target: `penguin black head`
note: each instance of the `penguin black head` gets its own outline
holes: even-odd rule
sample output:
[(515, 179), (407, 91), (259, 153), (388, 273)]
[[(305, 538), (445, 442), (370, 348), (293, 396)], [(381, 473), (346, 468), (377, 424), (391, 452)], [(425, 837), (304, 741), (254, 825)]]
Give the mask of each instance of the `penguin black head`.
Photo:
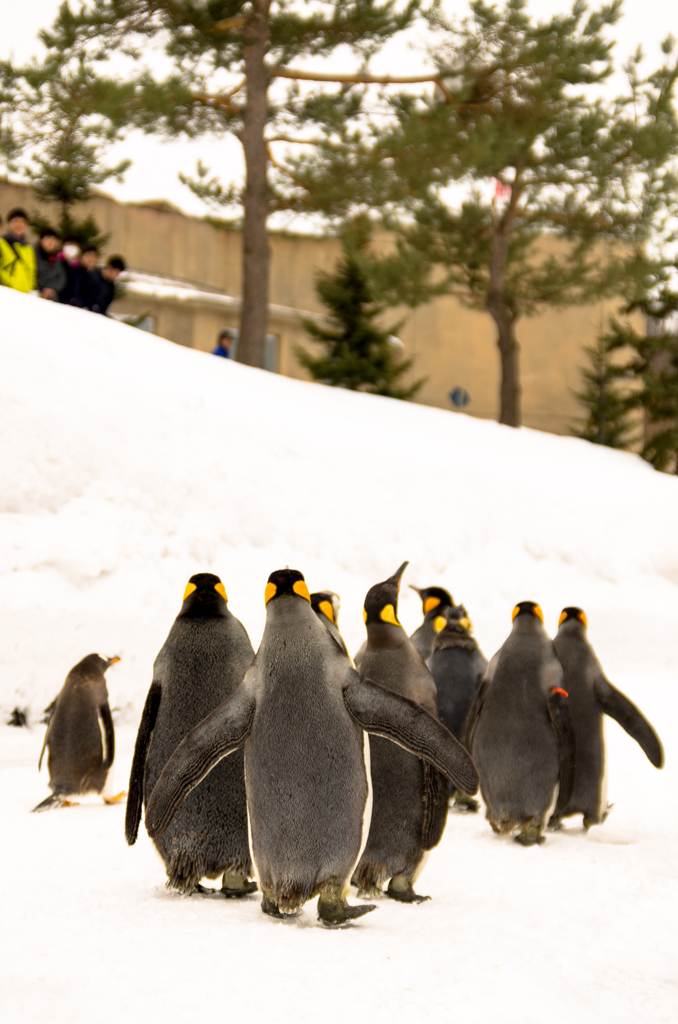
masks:
[(397, 604), (401, 578), (409, 562), (405, 561), (394, 574), (385, 581), (372, 586), (366, 596), (364, 606), (364, 618), (366, 625), (378, 623), (390, 623), (402, 628), (397, 618)]
[(184, 592), (183, 601), (179, 617), (208, 617), (227, 614), (227, 596), (224, 585), (217, 575), (210, 573), (199, 573), (190, 577)]
[(324, 592), (317, 592), (310, 595), (311, 604), (313, 609), (318, 615), (322, 615), (330, 621), (333, 625), (337, 626), (338, 615), (340, 604), (339, 596), (335, 592), (326, 591)]
[(270, 600), (283, 596), (296, 596), (306, 600), (310, 603), (311, 599), (303, 574), (298, 571), (287, 568), (275, 571), (269, 576), (265, 591), (265, 606)]
[(462, 633), (460, 632), (472, 633), (473, 629), (473, 625), (464, 606), (462, 605), (445, 608), (434, 617), (434, 627), (436, 634), (448, 628), (452, 631)]
[(580, 608), (572, 606), (563, 609), (559, 618), (558, 623), (558, 627), (569, 621), (578, 621), (587, 630), (588, 622), (587, 617), (583, 610)]
[(412, 589), (419, 595), (422, 602), (422, 612), (425, 616), (434, 611), (440, 611), (445, 608), (454, 606), (454, 602), (452, 597), (448, 591), (443, 588), (437, 587), (430, 587), (422, 589), (410, 584), (410, 588)]
[(512, 615), (512, 621), (515, 621), (520, 616), (531, 616), (539, 620), (542, 625), (544, 624), (544, 618), (543, 613), (540, 607), (536, 602), (530, 601), (524, 601), (517, 604), (513, 610)]

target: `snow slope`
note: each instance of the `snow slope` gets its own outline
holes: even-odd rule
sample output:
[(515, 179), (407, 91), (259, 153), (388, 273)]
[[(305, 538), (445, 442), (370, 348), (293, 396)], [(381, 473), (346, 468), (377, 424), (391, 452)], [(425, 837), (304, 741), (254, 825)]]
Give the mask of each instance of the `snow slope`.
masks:
[[(444, 411), (292, 381), (176, 346), (111, 320), (3, 290), (0, 294), (2, 389), (0, 408), (0, 646), (2, 722), (15, 705), (29, 708), (30, 731), (0, 727), (0, 814), (7, 830), (0, 858), (5, 880), (4, 1003), (12, 1021), (100, 1020), (244, 1016), (253, 1021), (323, 1019), (541, 1022), (675, 1020), (676, 874), (675, 771), (678, 586), (678, 480), (656, 473), (637, 457), (527, 430), (518, 431)], [(236, 905), (217, 899), (183, 899), (163, 890), (164, 873), (145, 836), (129, 851), (122, 836), (123, 809), (85, 802), (81, 807), (33, 817), (26, 812), (47, 794), (46, 775), (35, 771), (45, 730), (38, 718), (73, 664), (92, 649), (123, 657), (108, 676), (117, 716), (117, 781), (124, 787), (152, 662), (179, 608), (188, 575), (213, 570), (223, 578), (231, 605), (257, 645), (264, 622), (263, 592), (268, 573), (287, 564), (304, 572), (310, 589), (334, 589), (343, 597), (340, 625), (351, 650), (363, 641), (362, 600), (369, 586), (391, 574), (405, 557), (411, 560), (404, 582), (445, 585), (467, 606), (488, 657), (506, 637), (516, 601), (538, 599), (552, 633), (563, 605), (580, 604), (588, 613), (591, 639), (608, 674), (655, 723), (667, 750), (667, 767), (659, 774), (615, 723), (609, 723), (610, 798), (616, 804), (608, 823), (585, 836), (577, 820), (536, 850), (494, 837), (482, 818), (451, 815), (442, 845), (434, 851), (418, 885), (433, 901), (410, 908), (381, 901), (379, 910), (345, 931), (329, 933), (317, 925), (312, 904), (295, 921), (276, 923), (262, 916), (255, 898)], [(420, 620), (419, 599), (404, 587), (400, 615), (410, 632)]]

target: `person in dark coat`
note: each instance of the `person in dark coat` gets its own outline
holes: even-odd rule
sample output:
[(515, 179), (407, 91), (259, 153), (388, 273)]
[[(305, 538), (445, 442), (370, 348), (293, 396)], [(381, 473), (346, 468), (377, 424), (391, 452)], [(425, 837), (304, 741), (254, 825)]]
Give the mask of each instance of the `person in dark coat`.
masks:
[(63, 242), (63, 246), (59, 258), (66, 273), (66, 283), (59, 293), (59, 301), (64, 304), (80, 306), (81, 302), (77, 293), (81, 271), (80, 260), (80, 244), (78, 240), (72, 237), (66, 237)]
[(60, 241), (57, 230), (50, 227), (44, 227), (40, 232), (39, 242), (34, 245), (37, 268), (37, 288), (42, 298), (58, 302), (60, 293), (67, 285), (67, 273), (63, 262), (59, 257)]
[(105, 315), (115, 296), (115, 285), (121, 274), (126, 268), (125, 260), (119, 256), (113, 256), (108, 259), (106, 266), (99, 270), (91, 270), (89, 276), (89, 302), (88, 309)]

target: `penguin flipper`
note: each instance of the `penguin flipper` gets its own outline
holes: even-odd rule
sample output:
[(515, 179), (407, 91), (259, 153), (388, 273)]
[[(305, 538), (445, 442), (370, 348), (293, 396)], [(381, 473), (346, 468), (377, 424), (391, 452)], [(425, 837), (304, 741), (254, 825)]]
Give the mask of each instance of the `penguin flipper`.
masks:
[(594, 679), (594, 692), (601, 710), (616, 721), (640, 746), (655, 768), (663, 768), (664, 756), (661, 741), (652, 726), (635, 705), (600, 674)]
[(144, 706), (136, 740), (128, 790), (128, 797), (126, 809), (125, 828), (126, 841), (131, 847), (136, 842), (141, 816), (143, 796), (143, 780), (147, 756), (152, 733), (154, 728), (161, 699), (161, 687), (159, 682), (153, 681)]
[(471, 749), (474, 731), (479, 717), (490, 685), (492, 680), (497, 659), (495, 654), (495, 656), (486, 667), (484, 674), (478, 673), (476, 693), (467, 714), (462, 733), (462, 741), (464, 746), (469, 750)]
[(113, 722), (109, 704), (106, 700), (99, 708), (99, 716), (104, 729), (105, 743), (104, 760), (103, 758), (102, 769), (106, 771), (110, 769), (113, 763), (115, 754), (115, 742)]
[(445, 776), (430, 765), (428, 762), (424, 761), (424, 817), (422, 827), (422, 849), (427, 850), (433, 849), (438, 843), (442, 837), (446, 823), (448, 806), (449, 785)]
[(476, 768), (469, 754), (444, 726), (418, 704), (358, 675), (355, 671), (351, 671), (343, 688), (344, 703), (349, 713), (364, 730), (391, 740), (430, 764), (449, 779), (455, 787), (468, 795), (472, 795), (478, 790), (479, 778)]
[(576, 742), (574, 730), (572, 724), (566, 691), (559, 687), (553, 687), (549, 693), (547, 701), (548, 713), (558, 741), (559, 759), (559, 786), (557, 802), (553, 817), (557, 817), (568, 804), (572, 794), (575, 779), (576, 757)]
[(165, 766), (147, 802), (146, 811), (146, 826), (149, 836), (153, 839), (163, 835), (184, 799), (222, 759), (240, 747), (245, 741), (251, 730), (256, 704), (254, 694), (242, 684), (234, 694), (220, 705), (183, 738)]

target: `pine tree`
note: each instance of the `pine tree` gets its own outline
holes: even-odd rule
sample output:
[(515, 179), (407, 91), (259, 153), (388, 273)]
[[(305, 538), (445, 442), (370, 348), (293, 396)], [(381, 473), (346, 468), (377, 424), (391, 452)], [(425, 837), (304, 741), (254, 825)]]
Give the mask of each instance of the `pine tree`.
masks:
[[(385, 294), (415, 305), (441, 293), (455, 294), (465, 304), (488, 313), (494, 321), (501, 368), (499, 421), (515, 427), (521, 423), (518, 324), (522, 317), (623, 292), (653, 229), (657, 229), (672, 205), (678, 183), (670, 161), (678, 152), (678, 126), (673, 101), (678, 65), (669, 57), (674, 41), (663, 43), (664, 65), (643, 79), (640, 72), (641, 52), (626, 65), (628, 92), (609, 102), (595, 97), (596, 88), (612, 74), (611, 43), (603, 33), (621, 17), (619, 0), (585, 16), (586, 5), (577, 0), (570, 13), (537, 23), (527, 15), (525, 0), (508, 0), (502, 8), (473, 0), (470, 17), (455, 24), (444, 17), (441, 3), (434, 4), (431, 21), (441, 40), (433, 52), (439, 76), (433, 95), (400, 94), (391, 101), (392, 123), (375, 122), (371, 136), (345, 140), (329, 132), (326, 146), (304, 156), (295, 169), (297, 182), (305, 187), (307, 208), (317, 207), (330, 218), (347, 217), (365, 201), (386, 211), (385, 224), (398, 235), (398, 251), (380, 265)], [(459, 204), (449, 185), (464, 185), (465, 199)], [(546, 243), (557, 238), (561, 251)]]
[[(132, 161), (124, 160), (112, 167), (104, 163), (105, 151), (119, 134), (119, 130), (96, 111), (106, 83), (98, 79), (82, 56), (72, 60), (69, 54), (52, 54), (43, 64), (33, 63), (20, 71), (24, 86), (22, 101), (24, 119), (30, 129), (32, 143), (20, 170), (31, 183), (33, 194), (40, 200), (58, 204), (59, 212), (57, 226), (63, 238), (72, 237), (81, 244), (104, 245), (109, 236), (102, 234), (93, 216), (78, 217), (74, 211), (78, 205), (91, 199), (97, 186), (111, 178), (120, 179)], [(34, 214), (31, 224), (38, 230), (48, 224), (47, 218)]]
[(610, 350), (625, 348), (632, 353), (624, 368), (625, 373), (636, 382), (629, 398), (629, 406), (643, 412), (645, 427), (645, 438), (641, 455), (658, 470), (678, 473), (678, 337), (671, 323), (678, 311), (678, 294), (665, 284), (649, 294), (635, 298), (627, 306), (626, 312), (642, 312), (647, 318), (652, 330), (642, 335), (628, 322), (622, 322), (613, 318), (605, 340)]
[(316, 280), (316, 292), (330, 313), (328, 328), (307, 319), (301, 321), (313, 340), (324, 346), (325, 354), (316, 358), (298, 346), (296, 353), (298, 360), (309, 372), (314, 380), (330, 385), (402, 399), (412, 398), (423, 385), (422, 379), (407, 387), (397, 383), (414, 361), (398, 359), (392, 340), (403, 322), (382, 329), (375, 323), (384, 311), (384, 306), (377, 303), (361, 260), (368, 243), (368, 236), (364, 234), (350, 242), (345, 239), (343, 243), (343, 255), (338, 262), (334, 273), (318, 273)]
[(585, 349), (589, 359), (589, 365), (581, 369), (583, 388), (576, 396), (589, 414), (583, 427), (573, 428), (572, 433), (576, 436), (594, 443), (627, 451), (633, 440), (633, 428), (630, 422), (630, 415), (634, 403), (628, 387), (628, 369), (613, 361), (612, 354), (617, 346), (611, 346), (607, 336), (603, 335), (597, 339), (596, 344)]
[[(102, 62), (111, 52), (128, 54), (133, 60), (129, 75), (103, 96), (101, 109), (120, 127), (134, 125), (148, 132), (195, 137), (203, 133), (234, 134), (242, 143), (246, 167), (245, 190), (224, 187), (204, 169), (193, 186), (198, 194), (229, 207), (243, 205), (243, 288), (238, 360), (262, 367), (267, 322), (269, 253), (266, 217), (276, 208), (275, 181), (280, 163), (273, 151), (276, 144), (307, 143), (304, 130), (324, 119), (340, 126), (347, 110), (356, 110), (351, 85), (402, 83), (436, 80), (438, 72), (412, 77), (371, 76), (367, 72), (368, 59), (392, 36), (410, 24), (422, 0), (317, 0), (312, 4), (290, 4), (288, 0), (202, 0), (190, 3), (169, 3), (163, 0), (85, 0), (76, 12), (64, 3), (52, 29), (41, 37), (54, 54), (84, 50)], [(293, 62), (310, 57), (326, 58), (341, 47), (349, 47), (362, 64), (361, 70), (343, 75), (299, 69)], [(165, 79), (137, 63), (142, 52), (154, 44), (174, 67)], [(301, 95), (299, 83), (319, 83), (311, 94)], [(339, 87), (327, 91), (330, 82)]]
[(9, 174), (17, 170), (17, 161), (22, 149), (22, 144), (20, 132), (17, 122), (17, 113), (19, 89), (17, 81), (19, 76), (11, 63), (7, 61), (0, 61), (0, 163), (4, 170), (3, 178), (7, 179)]

